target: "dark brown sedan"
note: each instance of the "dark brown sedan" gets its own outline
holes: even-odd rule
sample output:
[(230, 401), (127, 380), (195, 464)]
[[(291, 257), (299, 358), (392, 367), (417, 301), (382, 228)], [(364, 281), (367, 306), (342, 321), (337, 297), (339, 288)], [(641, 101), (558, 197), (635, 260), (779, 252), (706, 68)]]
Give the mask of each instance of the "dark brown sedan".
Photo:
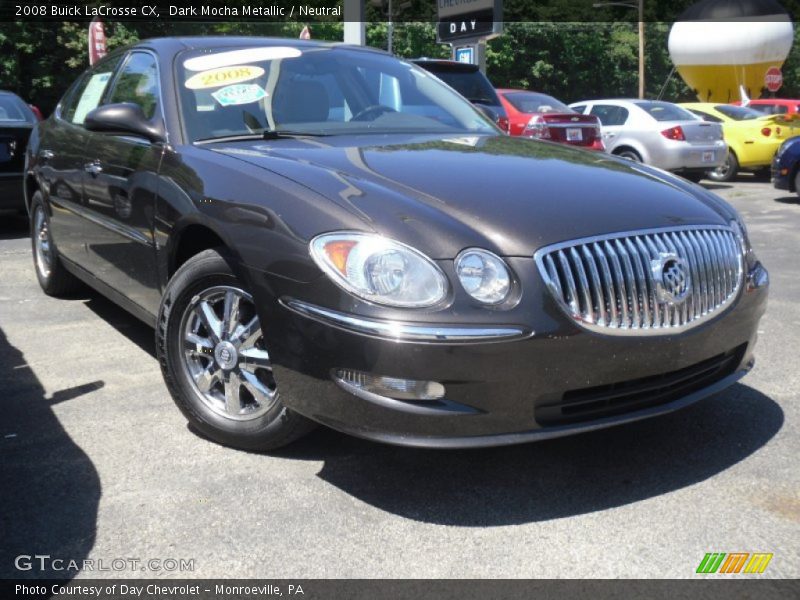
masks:
[(295, 40), (225, 37), (150, 40), (112, 53), (81, 76), (30, 139), (25, 187), (32, 225), (35, 271), (46, 294), (63, 295), (82, 280), (155, 327), (158, 357), (169, 393), (194, 427), (216, 441), (243, 448), (272, 449), (293, 441), (318, 423), (371, 439), (414, 446), (461, 447), (517, 443), (605, 427), (675, 410), (729, 386), (751, 369), (758, 322), (766, 307), (768, 277), (751, 246), (739, 214), (719, 197), (678, 177), (615, 157), (503, 134), (485, 115), (427, 71), (376, 50)]

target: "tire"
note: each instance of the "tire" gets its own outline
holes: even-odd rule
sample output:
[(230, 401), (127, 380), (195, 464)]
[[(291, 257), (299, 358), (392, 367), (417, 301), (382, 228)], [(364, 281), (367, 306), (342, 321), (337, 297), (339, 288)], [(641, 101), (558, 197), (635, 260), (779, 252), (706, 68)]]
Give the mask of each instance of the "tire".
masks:
[(41, 192), (36, 190), (31, 200), (30, 219), (30, 230), (34, 268), (40, 286), (47, 295), (58, 297), (71, 295), (82, 287), (82, 283), (73, 275), (66, 270), (58, 255), (57, 249), (52, 239), (49, 223), (49, 217)]
[(283, 405), (274, 380), (253, 299), (243, 282), (235, 275), (230, 258), (221, 250), (205, 250), (187, 261), (170, 280), (163, 296), (156, 327), (156, 350), (164, 379), (174, 401), (193, 427), (205, 436), (221, 444), (241, 449), (263, 451), (279, 448), (303, 436), (315, 427), (314, 423)]
[(617, 156), (636, 162), (641, 163), (642, 159), (638, 152), (634, 151), (636, 150), (626, 148), (615, 153)]
[(737, 176), (739, 169), (739, 164), (736, 155), (730, 150), (725, 163), (716, 169), (708, 171), (707, 174), (708, 178), (717, 182), (727, 182), (733, 180)]
[(800, 197), (800, 170), (797, 170), (794, 176), (794, 190), (796, 194)]

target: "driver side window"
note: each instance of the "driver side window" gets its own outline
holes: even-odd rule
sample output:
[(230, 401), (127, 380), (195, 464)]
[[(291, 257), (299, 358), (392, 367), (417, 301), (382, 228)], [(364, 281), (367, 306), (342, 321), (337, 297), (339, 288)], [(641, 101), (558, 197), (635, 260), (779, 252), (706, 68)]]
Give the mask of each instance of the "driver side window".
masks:
[(116, 80), (112, 91), (107, 101), (108, 104), (123, 103), (133, 103), (140, 106), (146, 118), (150, 119), (154, 116), (159, 100), (159, 92), (158, 71), (155, 57), (148, 53), (142, 52), (134, 52), (130, 56)]

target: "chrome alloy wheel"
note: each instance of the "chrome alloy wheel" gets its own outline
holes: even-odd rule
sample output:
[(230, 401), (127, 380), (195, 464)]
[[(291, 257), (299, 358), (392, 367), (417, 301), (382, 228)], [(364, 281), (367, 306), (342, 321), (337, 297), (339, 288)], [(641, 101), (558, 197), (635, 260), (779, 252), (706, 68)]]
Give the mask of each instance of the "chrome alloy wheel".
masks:
[(725, 162), (721, 165), (711, 171), (711, 174), (716, 178), (720, 180), (724, 180), (728, 177), (731, 170), (731, 163), (730, 158), (727, 158)]
[(34, 214), (34, 237), (35, 259), (36, 266), (42, 279), (45, 280), (49, 277), (51, 271), (52, 259), (51, 241), (46, 216), (43, 207), (37, 204)]
[(216, 286), (205, 290), (193, 297), (184, 311), (180, 328), (183, 338), (182, 366), (196, 392), (205, 404), (216, 413), (228, 418), (241, 421), (255, 419), (269, 410), (277, 401), (277, 390), (268, 353), (264, 345), (262, 331), (252, 298), (248, 293), (236, 287)]

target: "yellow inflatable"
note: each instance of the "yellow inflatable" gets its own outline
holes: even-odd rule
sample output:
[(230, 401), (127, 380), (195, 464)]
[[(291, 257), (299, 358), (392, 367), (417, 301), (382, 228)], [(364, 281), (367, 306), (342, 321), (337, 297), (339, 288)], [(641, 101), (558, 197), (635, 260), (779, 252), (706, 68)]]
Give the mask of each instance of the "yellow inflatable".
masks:
[(726, 0), (702, 0), (685, 11), (671, 29), (668, 44), (670, 55), (677, 70), (689, 87), (696, 91), (699, 101), (728, 103), (741, 99), (740, 86), (744, 87), (749, 98), (758, 98), (765, 86), (765, 76), (769, 67), (781, 67), (792, 46), (794, 34), (792, 22), (784, 8), (774, 0), (741, 0), (737, 3)]

